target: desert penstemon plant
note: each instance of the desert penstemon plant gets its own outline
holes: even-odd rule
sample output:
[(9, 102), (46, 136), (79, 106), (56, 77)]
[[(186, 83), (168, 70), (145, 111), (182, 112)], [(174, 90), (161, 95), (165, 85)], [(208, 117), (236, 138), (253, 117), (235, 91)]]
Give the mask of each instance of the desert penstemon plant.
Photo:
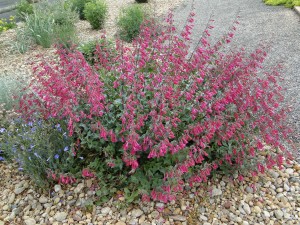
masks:
[[(132, 47), (125, 47), (121, 41), (116, 42), (113, 58), (107, 57), (108, 51), (103, 51), (103, 47), (96, 47), (94, 65), (90, 66), (79, 51), (58, 49), (59, 61), (41, 63), (35, 69), (36, 78), (30, 86), (32, 92), (23, 96), (19, 109), (29, 118), (34, 112), (40, 112), (45, 118), (54, 117), (68, 122), (69, 135), (77, 142), (77, 151), (84, 155), (87, 163), (103, 181), (103, 190), (110, 184), (118, 189), (123, 188), (128, 199), (135, 198), (139, 193), (145, 199), (151, 199), (166, 202), (175, 198), (177, 192), (182, 190), (185, 182), (194, 183), (206, 181), (213, 172), (224, 171), (230, 174), (239, 170), (241, 180), (244, 172), (256, 174), (274, 166), (281, 166), (285, 158), (291, 157), (291, 153), (283, 146), (283, 141), (287, 140), (291, 131), (285, 124), (286, 108), (282, 104), (284, 100), (278, 83), (279, 75), (278, 68), (264, 72), (262, 65), (266, 56), (266, 49), (262, 47), (249, 54), (242, 50), (226, 52), (221, 48), (231, 41), (234, 35), (235, 25), (214, 45), (209, 44), (208, 37), (213, 27), (209, 24), (205, 30), (195, 50), (190, 52), (191, 35), (194, 22), (194, 13), (190, 14), (184, 29), (178, 34), (173, 23), (173, 16), (171, 12), (166, 20), (166, 25), (162, 27), (150, 22), (142, 26), (140, 36), (134, 40)], [(264, 151), (264, 144), (273, 147), (278, 152)], [(267, 153), (260, 156), (261, 151)]]

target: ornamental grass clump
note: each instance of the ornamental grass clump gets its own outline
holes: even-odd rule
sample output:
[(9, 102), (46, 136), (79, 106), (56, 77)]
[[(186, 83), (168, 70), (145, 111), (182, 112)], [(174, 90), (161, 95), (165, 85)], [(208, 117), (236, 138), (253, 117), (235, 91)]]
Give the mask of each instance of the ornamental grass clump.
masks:
[[(20, 110), (27, 119), (38, 112), (45, 118), (55, 118), (66, 122), (69, 136), (76, 147), (76, 153), (84, 157), (84, 168), (88, 168), (100, 178), (98, 194), (100, 202), (105, 202), (117, 192), (122, 194), (129, 203), (141, 196), (143, 200), (156, 200), (167, 202), (176, 198), (176, 193), (182, 191), (185, 184), (193, 185), (200, 182), (206, 182), (213, 173), (239, 173), (239, 179), (243, 179), (244, 172), (255, 175), (275, 166), (281, 166), (285, 158), (291, 157), (291, 153), (283, 146), (283, 141), (287, 140), (291, 131), (286, 125), (285, 120), (287, 109), (283, 104), (283, 98), (278, 80), (280, 76), (277, 68), (270, 70), (264, 69), (262, 65), (266, 56), (266, 48), (260, 47), (249, 54), (242, 50), (223, 51), (225, 45), (231, 41), (234, 35), (235, 26), (215, 44), (211, 45), (207, 38), (213, 26), (209, 24), (192, 53), (190, 49), (192, 28), (194, 23), (194, 15), (192, 12), (182, 32), (178, 34), (174, 25), (172, 13), (167, 17), (167, 26), (158, 28), (156, 24), (142, 26), (140, 36), (133, 41), (133, 48), (128, 48), (120, 41), (116, 41), (114, 54), (110, 60), (99, 51), (92, 67), (79, 51), (62, 49), (57, 50), (58, 61), (40, 63), (34, 68), (35, 78), (31, 83), (29, 91), (20, 102)], [(264, 145), (271, 146), (275, 151), (264, 150)]]
[(84, 12), (84, 17), (90, 24), (93, 30), (94, 29), (102, 29), (104, 26), (104, 24), (108, 14), (108, 8), (107, 3), (103, 0), (95, 0), (85, 4), (83, 14)]

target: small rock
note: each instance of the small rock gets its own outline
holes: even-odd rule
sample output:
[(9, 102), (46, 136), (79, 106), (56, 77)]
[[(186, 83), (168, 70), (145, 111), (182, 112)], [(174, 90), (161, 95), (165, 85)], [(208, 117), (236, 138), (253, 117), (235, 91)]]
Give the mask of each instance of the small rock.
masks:
[(140, 217), (143, 213), (143, 211), (139, 209), (133, 209), (131, 213), (132, 217), (136, 218)]
[(259, 206), (254, 206), (253, 208), (253, 212), (258, 214), (261, 213), (261, 210)]
[(270, 175), (275, 179), (277, 179), (279, 176), (280, 175), (276, 172), (272, 170), (268, 172), (270, 173)]
[(246, 214), (251, 214), (251, 210), (249, 205), (246, 203), (245, 202), (242, 206), (242, 207), (244, 210)]
[(200, 215), (200, 219), (203, 221), (207, 221), (208, 219), (206, 216), (202, 215)]
[(111, 211), (110, 207), (105, 207), (101, 209), (101, 213), (105, 215), (109, 213)]
[(278, 219), (281, 219), (283, 216), (283, 212), (280, 210), (275, 210), (274, 213), (275, 213), (275, 217)]
[(243, 221), (242, 225), (248, 225), (250, 224), (246, 221)]
[(270, 216), (269, 212), (267, 211), (263, 211), (264, 216), (267, 218), (271, 217)]
[(292, 175), (294, 172), (295, 171), (291, 168), (287, 168), (285, 171), (287, 174)]
[(45, 196), (41, 196), (39, 199), (39, 201), (42, 205), (43, 204), (48, 202), (48, 200)]
[(226, 201), (223, 206), (227, 209), (229, 209), (231, 206), (232, 205), (230, 201)]
[(222, 194), (222, 190), (215, 187), (214, 187), (212, 191), (212, 197), (217, 196), (223, 195)]
[(252, 188), (248, 186), (246, 188), (246, 192), (251, 193), (253, 193), (253, 188)]
[(66, 219), (66, 218), (68, 214), (65, 212), (57, 212), (54, 217), (55, 220), (61, 222)]
[(22, 193), (25, 189), (24, 187), (17, 187), (16, 189), (15, 187), (14, 193), (17, 194), (17, 195)]
[(74, 193), (76, 193), (76, 194), (80, 192), (81, 192), (84, 187), (84, 183), (79, 183), (75, 189), (74, 188)]
[(9, 198), (8, 203), (11, 204), (14, 202), (15, 198), (15, 193), (12, 193)]
[(183, 222), (186, 221), (186, 217), (185, 216), (177, 215), (173, 215), (175, 216), (170, 216), (169, 218), (174, 220), (175, 221), (179, 221)]
[(61, 185), (58, 184), (54, 186), (54, 190), (55, 192), (59, 192), (61, 189)]
[(118, 225), (126, 225), (126, 223), (122, 221), (119, 221), (115, 224)]
[(24, 221), (26, 225), (35, 225), (36, 223), (35, 219), (31, 218), (29, 218)]

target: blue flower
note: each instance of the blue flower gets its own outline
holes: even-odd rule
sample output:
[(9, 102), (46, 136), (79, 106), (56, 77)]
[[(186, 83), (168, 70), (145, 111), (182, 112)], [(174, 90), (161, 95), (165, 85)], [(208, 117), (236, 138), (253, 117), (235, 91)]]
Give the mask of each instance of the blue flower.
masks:
[(33, 122), (29, 121), (31, 122), (28, 122), (29, 127), (30, 126), (33, 126)]
[(3, 133), (7, 130), (5, 128), (0, 128), (0, 133)]
[(4, 161), (4, 158), (0, 156), (0, 161)]
[(59, 155), (57, 154), (53, 157), (56, 159), (60, 158), (59, 157)]
[(37, 157), (39, 157), (39, 156), (35, 151), (34, 155)]
[(67, 145), (64, 149), (65, 152), (69, 150), (69, 147)]
[(21, 167), (18, 168), (19, 171), (23, 171), (23, 168)]

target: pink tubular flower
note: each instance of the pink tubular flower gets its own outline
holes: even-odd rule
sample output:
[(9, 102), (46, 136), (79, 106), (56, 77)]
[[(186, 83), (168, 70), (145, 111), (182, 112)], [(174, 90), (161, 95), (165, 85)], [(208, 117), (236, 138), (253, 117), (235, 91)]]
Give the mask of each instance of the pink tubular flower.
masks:
[(91, 172), (90, 173), (89, 169), (83, 169), (82, 172), (82, 177), (87, 178), (92, 178), (96, 176)]

